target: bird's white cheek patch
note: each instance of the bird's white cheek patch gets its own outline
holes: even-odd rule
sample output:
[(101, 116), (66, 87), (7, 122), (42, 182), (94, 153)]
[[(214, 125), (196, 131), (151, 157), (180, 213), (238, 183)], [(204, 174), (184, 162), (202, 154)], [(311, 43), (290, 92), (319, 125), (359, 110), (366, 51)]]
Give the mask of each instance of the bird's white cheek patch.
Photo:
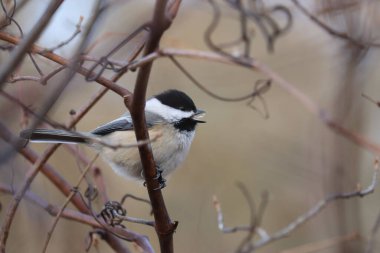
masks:
[(191, 112), (186, 112), (176, 109), (173, 108), (163, 104), (157, 99), (153, 98), (147, 101), (145, 110), (159, 115), (169, 121), (175, 121), (179, 120), (183, 118), (188, 118), (190, 117), (195, 113)]

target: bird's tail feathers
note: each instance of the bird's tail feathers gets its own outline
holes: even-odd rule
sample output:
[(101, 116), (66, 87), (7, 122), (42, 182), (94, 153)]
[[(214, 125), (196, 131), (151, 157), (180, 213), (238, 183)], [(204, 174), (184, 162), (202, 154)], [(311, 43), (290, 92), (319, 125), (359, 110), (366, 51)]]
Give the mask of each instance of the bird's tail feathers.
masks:
[(32, 142), (55, 143), (69, 143), (73, 144), (82, 143), (87, 143), (87, 144), (91, 143), (91, 138), (82, 134), (65, 130), (51, 129), (28, 129), (21, 132), (20, 135), (21, 138), (28, 140)]

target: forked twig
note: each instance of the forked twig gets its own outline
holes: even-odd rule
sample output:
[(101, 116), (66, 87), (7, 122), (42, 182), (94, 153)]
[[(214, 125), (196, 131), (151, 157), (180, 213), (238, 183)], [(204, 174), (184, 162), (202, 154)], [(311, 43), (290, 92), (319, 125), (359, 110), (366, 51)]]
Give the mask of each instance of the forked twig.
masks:
[[(263, 228), (256, 227), (254, 232), (260, 235), (260, 239), (254, 242), (251, 242), (245, 250), (245, 252), (252, 252), (257, 249), (262, 247), (270, 243), (281, 239), (288, 236), (292, 232), (299, 227), (314, 217), (318, 214), (331, 203), (337, 200), (343, 199), (347, 199), (357, 197), (363, 197), (369, 194), (373, 193), (378, 181), (379, 165), (378, 159), (374, 164), (374, 169), (371, 182), (365, 189), (358, 189), (354, 191), (350, 192), (334, 194), (329, 196), (322, 200), (318, 202), (306, 212), (298, 217), (293, 221), (283, 228), (272, 234), (268, 234)], [(225, 233), (231, 233), (241, 231), (249, 231), (253, 228), (252, 224), (247, 226), (239, 226), (230, 228), (226, 228), (224, 224), (223, 215), (219, 201), (214, 196), (214, 206), (216, 210), (218, 217), (218, 229)]]

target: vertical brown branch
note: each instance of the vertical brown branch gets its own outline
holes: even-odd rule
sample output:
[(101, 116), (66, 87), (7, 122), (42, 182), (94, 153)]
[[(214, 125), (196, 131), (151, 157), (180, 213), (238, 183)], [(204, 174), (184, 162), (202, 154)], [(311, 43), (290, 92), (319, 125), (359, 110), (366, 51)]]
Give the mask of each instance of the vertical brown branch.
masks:
[[(155, 228), (159, 239), (161, 252), (173, 252), (173, 235), (176, 225), (171, 220), (167, 211), (161, 190), (159, 189), (159, 183), (155, 176), (157, 172), (156, 167), (150, 144), (139, 146), (139, 151), (142, 163), (149, 196), (152, 206), (155, 222)], [(147, 87), (152, 66), (152, 61), (140, 68), (138, 73), (132, 101), (126, 99), (126, 105), (130, 107), (137, 140), (144, 140), (149, 138), (149, 136), (146, 125), (144, 109), (145, 109), (145, 104)], [(168, 0), (158, 0), (156, 3), (153, 18), (150, 24), (150, 35), (144, 53), (145, 56), (157, 50), (159, 45), (160, 40), (164, 32), (170, 25), (171, 20), (169, 20), (166, 14)], [(174, 15), (169, 15), (173, 17)]]

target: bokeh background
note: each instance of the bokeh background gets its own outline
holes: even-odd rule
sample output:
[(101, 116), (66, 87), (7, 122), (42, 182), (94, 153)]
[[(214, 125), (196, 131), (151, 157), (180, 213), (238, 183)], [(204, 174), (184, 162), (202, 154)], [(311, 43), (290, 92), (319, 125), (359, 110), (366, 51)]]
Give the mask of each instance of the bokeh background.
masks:
[[(248, 224), (250, 215), (247, 202), (236, 186), (237, 181), (243, 183), (258, 204), (263, 191), (269, 191), (269, 202), (262, 225), (269, 233), (280, 229), (329, 194), (356, 189), (357, 185), (367, 186), (371, 181), (374, 155), (332, 132), (291, 96), (274, 84), (264, 96), (270, 115), (267, 120), (243, 102), (229, 103), (213, 99), (196, 87), (167, 59), (160, 59), (155, 62), (151, 76), (148, 93), (153, 95), (169, 88), (183, 90), (193, 98), (198, 107), (207, 111), (207, 124), (199, 126), (189, 156), (180, 169), (171, 176), (163, 192), (170, 215), (180, 223), (174, 236), (176, 252), (234, 252), (245, 233), (223, 234), (218, 230), (216, 216), (211, 197), (216, 194), (221, 202), (227, 226)], [(305, 16), (289, 1), (265, 1), (268, 6), (280, 3), (288, 7), (294, 16), (291, 30), (276, 41), (273, 54), (268, 52), (266, 42), (253, 25), (252, 29), (255, 33), (252, 45), (253, 56), (263, 62), (308, 95), (345, 127), (363, 134), (373, 141), (380, 143), (378, 129), (380, 112), (376, 105), (363, 98), (362, 92), (376, 99), (380, 98), (379, 81), (379, 54), (377, 49), (361, 50), (327, 33)], [(279, 252), (306, 244), (355, 233), (360, 234), (360, 240), (353, 240), (316, 252), (363, 252), (369, 235), (379, 211), (379, 194), (375, 193), (364, 198), (336, 202), (288, 237), (263, 248), (258, 252)], [(265, 77), (260, 74), (237, 67), (197, 60), (179, 59), (189, 71), (209, 89), (220, 95), (235, 97), (251, 92), (256, 80)], [(115, 1), (115, 6), (108, 9), (93, 39), (107, 34), (92, 54), (100, 56), (143, 22), (150, 19), (154, 1)], [(183, 1), (177, 17), (169, 30), (165, 33), (161, 46), (208, 50), (202, 37), (211, 19), (211, 8), (207, 1)], [(8, 252), (40, 252), (53, 219), (45, 211), (23, 200), (9, 235)], [(329, 25), (356, 38), (375, 37), (380, 22), (378, 1), (367, 1), (363, 4), (354, 5), (355, 1), (347, 1), (354, 4), (340, 13), (320, 14)], [(57, 44), (71, 35), (80, 16), (84, 17), (84, 26), (89, 17), (93, 1), (66, 0), (37, 43), (46, 48)], [(78, 75), (71, 82), (50, 112), (49, 117), (63, 123), (70, 119), (69, 110), (78, 109), (99, 88), (98, 84), (84, 81), (83, 77)], [(49, 245), (49, 252), (83, 252), (89, 227), (61, 219)], [(77, 126), (77, 130), (88, 131), (105, 122), (112, 120), (125, 112), (123, 101), (118, 95), (109, 92)], [(23, 82), (7, 85), (6, 90), (22, 100), (33, 109), (38, 109), (62, 76), (58, 75), (45, 86), (31, 82)], [(121, 178), (99, 159), (97, 163), (103, 171), (110, 199), (118, 200), (127, 193), (147, 198), (146, 189), (141, 185)], [(0, 180), (17, 188), (30, 164), (16, 155), (0, 167)], [(76, 159), (62, 146), (49, 161), (71, 182), (75, 183), (80, 174)], [(1, 96), (0, 101), (0, 119), (17, 134), (27, 125), (20, 110)], [(26, 32), (30, 29), (50, 1), (43, 0), (31, 1), (15, 17)], [(225, 10), (221, 25), (216, 34), (221, 41), (230, 41), (239, 35), (239, 23), (235, 11)], [(60, 205), (66, 200), (41, 174), (33, 183), (32, 190), (53, 204)], [(147, 205), (129, 201), (127, 207), (128, 215), (151, 219)], [(159, 248), (154, 231), (149, 227), (126, 223), (127, 228), (149, 236), (155, 248)], [(336, 1), (301, 1), (306, 7), (317, 13)], [(136, 74), (131, 72), (117, 82), (132, 90)], [(69, 58), (79, 38), (68, 45), (55, 52)], [(1, 193), (0, 223), (11, 197)], [(27, 58), (19, 71), (25, 74), (33, 74), (34, 69)], [(42, 58), (36, 57), (44, 69), (52, 69), (52, 63)], [(47, 148), (46, 144), (28, 144), (40, 153)], [(99, 242), (99, 252), (113, 252), (105, 243)], [(92, 156), (94, 151), (79, 145), (80, 150)], [(6, 61), (8, 54), (0, 51), (0, 62)], [(129, 51), (126, 47), (120, 53), (118, 58)], [(8, 146), (0, 142), (0, 152)], [(262, 105), (256, 101), (255, 105), (262, 110)], [(89, 252), (98, 252), (94, 247)], [(95, 207), (102, 208), (99, 202)]]

